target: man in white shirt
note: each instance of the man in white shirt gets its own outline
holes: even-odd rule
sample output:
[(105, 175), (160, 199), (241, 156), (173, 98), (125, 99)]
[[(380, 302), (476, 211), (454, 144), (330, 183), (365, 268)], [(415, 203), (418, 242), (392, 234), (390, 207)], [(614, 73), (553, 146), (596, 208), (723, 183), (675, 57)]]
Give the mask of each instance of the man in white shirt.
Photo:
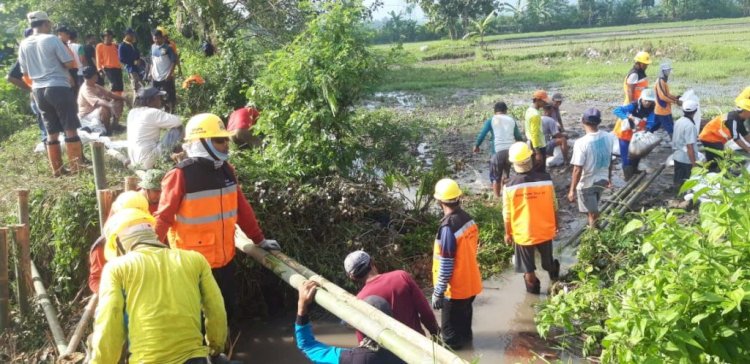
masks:
[(672, 141), (674, 152), (673, 156), (674, 162), (674, 186), (677, 194), (679, 195), (679, 190), (686, 180), (690, 178), (692, 168), (696, 165), (696, 147), (698, 135), (693, 118), (699, 106), (698, 102), (693, 100), (687, 100), (683, 102), (682, 107), (684, 114), (675, 124)]
[(151, 75), (154, 87), (162, 91), (166, 92), (167, 98), (166, 110), (173, 113), (176, 103), (176, 94), (174, 74), (175, 68), (177, 64), (177, 56), (166, 40), (162, 31), (158, 29), (153, 31), (153, 40), (154, 44), (151, 47), (151, 54), (152, 60)]
[(611, 187), (611, 180), (612, 168), (611, 157), (615, 138), (612, 134), (597, 130), (601, 120), (601, 112), (595, 108), (590, 108), (585, 111), (582, 117), (582, 122), (586, 132), (585, 136), (577, 140), (574, 146), (571, 162), (573, 166), (572, 179), (567, 199), (572, 203), (578, 198), (579, 211), (587, 213), (589, 225), (593, 229), (599, 214), (598, 204), (604, 188)]
[[(162, 111), (162, 98), (166, 93), (152, 87), (143, 87), (138, 91), (134, 106), (130, 111), (127, 118), (127, 130), (128, 154), (132, 164), (137, 169), (152, 169), (161, 156), (169, 155), (174, 147), (178, 145), (183, 136), (182, 124), (178, 116)], [(168, 131), (160, 141), (161, 130)]]
[(542, 128), (546, 143), (545, 152), (547, 157), (556, 157), (554, 153), (555, 149), (559, 146), (562, 158), (562, 162), (558, 162), (560, 159), (553, 159), (555, 162), (548, 163), (549, 166), (564, 164), (568, 162), (568, 151), (567, 136), (560, 131), (558, 121), (553, 117), (554, 113), (554, 105), (546, 105), (544, 108), (544, 114), (542, 117)]

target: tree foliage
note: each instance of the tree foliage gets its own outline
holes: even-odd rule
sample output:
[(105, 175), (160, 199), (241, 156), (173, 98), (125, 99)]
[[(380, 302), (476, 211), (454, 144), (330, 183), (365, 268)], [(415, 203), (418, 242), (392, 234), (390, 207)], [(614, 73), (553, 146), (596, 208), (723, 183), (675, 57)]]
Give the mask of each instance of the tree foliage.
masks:
[(446, 30), (451, 39), (456, 39), (461, 37), (461, 32), (465, 31), (469, 26), (469, 21), (485, 17), (496, 8), (496, 0), (407, 0), (411, 3), (418, 4), (429, 18), (429, 20), (435, 29), (442, 29)]

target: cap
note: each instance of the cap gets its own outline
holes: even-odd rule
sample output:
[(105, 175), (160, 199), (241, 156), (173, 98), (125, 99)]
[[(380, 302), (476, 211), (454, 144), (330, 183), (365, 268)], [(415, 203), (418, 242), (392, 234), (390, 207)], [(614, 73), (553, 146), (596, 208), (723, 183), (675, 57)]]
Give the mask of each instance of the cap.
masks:
[(128, 28), (124, 31), (124, 35), (134, 35), (135, 33), (135, 32), (132, 28)]
[(85, 79), (89, 79), (98, 73), (95, 67), (91, 66), (85, 66), (81, 71)]
[(35, 11), (27, 14), (27, 19), (30, 24), (39, 21), (49, 21), (49, 18), (46, 12), (42, 11)]
[(640, 100), (647, 101), (655, 102), (656, 98), (653, 90), (649, 88), (643, 90), (639, 98)]
[(161, 190), (161, 182), (165, 174), (163, 170), (157, 169), (149, 169), (142, 178), (138, 186), (144, 189), (151, 190)]
[(362, 278), (369, 270), (371, 259), (369, 255), (362, 250), (358, 250), (349, 254), (345, 259), (344, 263), (344, 267), (347, 274), (350, 278), (356, 278), (354, 279)]
[(698, 101), (691, 99), (683, 101), (682, 108), (683, 112), (693, 112), (698, 110), (699, 105)]
[(391, 305), (383, 297), (375, 295), (369, 295), (362, 300), (369, 304), (375, 308), (389, 316), (392, 316), (392, 312)]
[(102, 32), (102, 36), (108, 35), (110, 36), (114, 36), (114, 32), (110, 29), (106, 29)]
[(582, 122), (584, 123), (598, 125), (601, 121), (601, 112), (596, 108), (590, 108), (586, 110), (585, 111), (582, 116)]
[(143, 87), (138, 90), (137, 94), (137, 98), (144, 99), (148, 99), (155, 96), (159, 95), (161, 96), (166, 95), (166, 92), (165, 92), (153, 87)]
[(24, 38), (28, 37), (33, 34), (33, 28), (28, 28), (24, 30)]
[(551, 103), (551, 100), (548, 95), (546, 91), (542, 90), (538, 90), (533, 93), (533, 99), (536, 99), (544, 101), (547, 103)]

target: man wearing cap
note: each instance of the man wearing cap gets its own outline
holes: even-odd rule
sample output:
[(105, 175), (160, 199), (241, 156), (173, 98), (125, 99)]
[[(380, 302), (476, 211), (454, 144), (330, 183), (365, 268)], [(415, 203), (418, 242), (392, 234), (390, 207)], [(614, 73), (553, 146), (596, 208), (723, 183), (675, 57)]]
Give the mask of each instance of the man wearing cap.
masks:
[(654, 132), (662, 127), (672, 138), (673, 129), (674, 125), (671, 106), (674, 104), (681, 105), (682, 101), (678, 97), (671, 94), (669, 88), (668, 81), (672, 68), (671, 63), (667, 62), (663, 62), (660, 66), (659, 77), (654, 88), (655, 96), (655, 107), (654, 112), (655, 116), (652, 124), (647, 125), (647, 131)]
[(148, 209), (149, 213), (154, 214), (158, 208), (161, 191), (161, 182), (165, 174), (165, 172), (159, 169), (148, 169), (143, 175), (138, 185), (140, 189), (141, 194), (145, 197), (148, 202)]
[(540, 282), (535, 273), (535, 251), (540, 252), (542, 268), (548, 272), (551, 280), (557, 280), (559, 276), (560, 262), (552, 257), (552, 241), (557, 233), (557, 201), (551, 176), (547, 173), (533, 169), (532, 152), (526, 143), (514, 143), (510, 149), (509, 157), (517, 174), (509, 179), (504, 189), (503, 198), (503, 216), (505, 228), (505, 243), (514, 244), (515, 252), (515, 268), (517, 273), (524, 273), (524, 280), (527, 292), (534, 294), (540, 294)]
[(135, 46), (137, 38), (136, 37), (135, 32), (132, 28), (128, 28), (124, 34), (123, 42), (120, 43), (118, 49), (118, 56), (120, 63), (124, 65), (130, 79), (132, 88), (136, 93), (142, 85), (142, 81), (140, 75), (141, 68), (140, 67), (141, 57), (139, 51)]
[(523, 141), (522, 137), (515, 119), (507, 114), (507, 106), (505, 102), (499, 101), (494, 106), (494, 115), (485, 121), (483, 128), (477, 137), (472, 153), (479, 153), (481, 144), (489, 132), (492, 136), (492, 142), (490, 146), (491, 155), (490, 162), (490, 171), (489, 175), (493, 191), (495, 198), (500, 198), (502, 187), (506, 180), (510, 175), (510, 163), (508, 160), (508, 148), (516, 141)]
[(479, 238), (479, 230), (473, 219), (460, 206), (461, 189), (454, 180), (445, 178), (436, 183), (434, 196), (444, 214), (435, 240), (432, 266), (433, 282), (432, 307), (437, 310), (443, 309), (441, 316), (442, 339), (446, 345), (455, 350), (471, 342), (473, 335), (471, 327), (473, 314), (473, 301), (482, 290), (481, 276), (476, 258)]
[(146, 212), (133, 208), (121, 210), (109, 218), (104, 229), (106, 240), (105, 253), (111, 256), (103, 270), (98, 294), (99, 298), (94, 325), (91, 364), (117, 363), (121, 357), (123, 345), (128, 342), (128, 361), (133, 363), (196, 364), (208, 364), (208, 356), (217, 356), (223, 351), (227, 336), (227, 318), (218, 286), (204, 257), (195, 252), (169, 248), (159, 241), (154, 231), (154, 218)]
[(535, 167), (542, 171), (546, 169), (545, 159), (546, 153), (546, 145), (544, 137), (540, 110), (547, 104), (551, 104), (551, 100), (545, 90), (536, 90), (533, 95), (532, 104), (527, 110), (524, 117), (525, 121), (524, 126), (526, 137), (534, 151), (534, 159)]
[(174, 112), (176, 101), (175, 76), (175, 67), (177, 63), (177, 55), (165, 40), (162, 31), (157, 29), (153, 31), (152, 35), (154, 44), (152, 44), (151, 49), (152, 64), (151, 71), (151, 77), (153, 81), (153, 87), (157, 88), (167, 93), (167, 101), (166, 110), (169, 112)]
[(210, 265), (221, 290), (230, 320), (236, 311), (236, 267), (233, 261), (235, 253), (235, 230), (237, 226), (251, 239), (262, 248), (270, 250), (280, 250), (278, 241), (265, 238), (251, 206), (241, 190), (234, 168), (227, 162), (229, 149), (229, 137), (233, 134), (226, 130), (223, 122), (217, 115), (205, 113), (193, 116), (187, 124), (184, 148), (188, 157), (167, 173), (162, 181), (162, 190), (159, 207), (155, 215), (157, 219), (156, 231), (160, 241), (168, 241), (171, 248), (194, 250), (202, 253)]
[[(418, 285), (408, 273), (402, 270), (397, 270), (385, 273), (379, 273), (369, 254), (361, 250), (348, 254), (344, 262), (344, 266), (347, 276), (355, 282), (364, 286), (356, 296), (361, 299), (371, 296), (381, 297), (386, 300), (394, 318), (419, 333), (424, 333), (422, 326), (426, 327), (431, 335), (439, 335), (439, 326), (429, 303), (426, 299)], [(357, 331), (358, 342), (361, 342), (364, 337), (361, 332)]]
[[(43, 119), (34, 99), (32, 91), (32, 83), (30, 78), (22, 73), (18, 60), (16, 60), (10, 69), (6, 77), (7, 81), (23, 91), (28, 93), (30, 101), (30, 108), (36, 119), (37, 124), (40, 130), (41, 143), (46, 144), (47, 138), (47, 134)], [(24, 32), (24, 38), (28, 37), (33, 34), (33, 28), (27, 28)]]
[[(107, 79), (110, 83), (111, 91), (116, 94), (122, 96), (124, 90), (122, 70), (118, 54), (118, 45), (113, 42), (113, 31), (107, 28), (102, 34), (102, 43), (97, 44), (96, 49), (96, 56), (97, 68)], [(121, 131), (125, 129), (119, 124), (119, 120), (122, 114), (124, 106), (124, 101), (115, 100), (113, 109), (114, 111), (112, 127), (113, 131)]]
[(74, 83), (72, 87), (77, 94), (79, 88), (81, 85), (78, 81), (78, 75), (80, 67), (80, 61), (77, 57), (76, 53), (69, 45), (73, 31), (65, 25), (58, 27), (56, 31), (57, 35), (66, 47), (69, 53), (73, 58), (75, 62), (75, 66), (68, 70)]
[[(548, 156), (553, 157), (552, 159), (548, 158), (549, 162), (545, 161), (545, 164), (552, 166), (567, 164), (568, 160), (568, 145), (567, 136), (559, 130), (559, 125), (553, 116), (554, 114), (554, 106), (550, 104), (543, 107), (542, 125), (545, 142), (545, 155)], [(558, 147), (560, 151), (562, 160), (554, 158), (554, 153)]]
[(611, 176), (612, 170), (611, 157), (615, 138), (612, 134), (598, 130), (598, 126), (601, 122), (601, 112), (595, 108), (589, 108), (584, 113), (581, 119), (586, 135), (575, 141), (571, 162), (573, 166), (572, 179), (567, 199), (572, 203), (578, 199), (579, 211), (587, 213), (589, 226), (594, 229), (599, 214), (599, 204), (604, 188), (611, 186)]
[(649, 87), (649, 83), (645, 72), (651, 62), (651, 58), (649, 53), (644, 51), (639, 51), (634, 58), (634, 65), (625, 77), (623, 85), (625, 96), (624, 104), (629, 104), (640, 98), (641, 92)]
[(634, 133), (638, 131), (643, 131), (649, 125), (653, 125), (655, 116), (654, 112), (656, 100), (652, 89), (646, 89), (641, 94), (638, 100), (632, 103), (615, 108), (613, 112), (618, 119), (613, 129), (613, 133), (618, 140), (623, 173), (625, 181), (629, 181), (638, 171), (639, 158), (631, 158), (629, 154), (629, 146)]
[(559, 92), (553, 94), (552, 99), (552, 112), (551, 117), (556, 120), (558, 124), (558, 128), (560, 132), (565, 132), (563, 121), (561, 115), (560, 107), (564, 100), (564, 96)]
[[(299, 288), (299, 294), (297, 316), (295, 322), (295, 341), (299, 350), (313, 363), (318, 364), (401, 364), (405, 362), (389, 351), (383, 348), (375, 341), (365, 336), (359, 342), (358, 347), (349, 349), (326, 345), (316, 340), (308, 314), (310, 305), (313, 301), (317, 290), (317, 283), (308, 280), (302, 283)], [(388, 315), (392, 315), (389, 303), (381, 296), (369, 296), (362, 299), (368, 304)]]
[(109, 91), (97, 84), (98, 74), (95, 68), (87, 66), (83, 71), (85, 81), (80, 90), (77, 101), (80, 121), (85, 125), (97, 124), (101, 123), (106, 128), (106, 135), (111, 135), (113, 131), (112, 127), (112, 123), (114, 112), (114, 102), (125, 100), (122, 96)]
[(699, 106), (698, 102), (694, 100), (688, 100), (682, 103), (683, 117), (679, 118), (675, 124), (674, 132), (672, 140), (672, 144), (674, 151), (673, 157), (674, 163), (674, 185), (677, 195), (679, 195), (679, 190), (686, 180), (690, 178), (692, 168), (696, 165), (696, 145), (698, 140), (697, 129), (693, 118)]
[(64, 172), (62, 164), (62, 150), (58, 138), (60, 133), (64, 132), (70, 170), (76, 172), (85, 168), (86, 163), (83, 157), (82, 145), (76, 129), (80, 127), (80, 122), (77, 115), (75, 94), (72, 88), (73, 82), (67, 69), (75, 67), (75, 60), (68, 52), (68, 48), (56, 37), (50, 34), (51, 30), (51, 23), (46, 13), (41, 11), (28, 13), (27, 18), (33, 30), (33, 34), (22, 41), (19, 47), (19, 56), (18, 61), (22, 73), (30, 78), (33, 95), (45, 123), (45, 127), (48, 133), (47, 142), (47, 153), (53, 176), (59, 176)]
[[(700, 132), (698, 137), (704, 147), (721, 151), (725, 150), (725, 144), (732, 141), (735, 146), (744, 150), (745, 152), (750, 153), (750, 137), (744, 122), (750, 120), (750, 99), (735, 99), (737, 109), (725, 114), (719, 115), (707, 123)], [(719, 172), (719, 167), (715, 160), (722, 157), (718, 154), (706, 148), (706, 158), (710, 172)]]
[[(153, 87), (143, 87), (137, 93), (134, 108), (129, 111), (127, 118), (127, 130), (128, 154), (131, 162), (136, 168), (145, 170), (150, 169), (158, 162), (161, 157), (170, 155), (174, 147), (178, 146), (183, 135), (182, 123), (177, 115), (171, 114), (162, 110), (162, 97), (166, 94)], [(161, 130), (168, 130), (162, 139)]]

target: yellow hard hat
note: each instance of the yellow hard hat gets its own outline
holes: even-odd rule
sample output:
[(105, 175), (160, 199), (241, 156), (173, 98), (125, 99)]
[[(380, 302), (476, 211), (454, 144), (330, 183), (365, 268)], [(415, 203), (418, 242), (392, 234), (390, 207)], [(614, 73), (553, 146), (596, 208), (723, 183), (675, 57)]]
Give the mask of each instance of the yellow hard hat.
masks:
[(108, 219), (105, 225), (104, 230), (105, 246), (104, 251), (105, 259), (109, 261), (115, 258), (119, 255), (126, 253), (129, 247), (118, 246), (118, 236), (129, 228), (133, 228), (140, 225), (145, 225), (141, 228), (148, 228), (152, 229), (156, 222), (155, 218), (146, 211), (134, 208), (125, 208), (116, 213)]
[(750, 111), (750, 99), (737, 99), (736, 102), (736, 106), (741, 109), (746, 111)]
[(148, 207), (149, 203), (145, 196), (141, 193), (134, 191), (125, 191), (118, 196), (113, 203), (111, 207), (111, 213), (114, 214), (124, 209), (133, 208), (148, 212)]
[(509, 149), (509, 161), (513, 163), (520, 163), (525, 161), (530, 158), (533, 154), (532, 150), (529, 147), (526, 143), (520, 142), (515, 142)]
[(202, 113), (194, 116), (187, 122), (185, 140), (187, 141), (196, 140), (202, 138), (210, 138), (229, 137), (235, 134), (231, 131), (227, 131), (223, 122), (218, 116), (210, 113)]
[(651, 58), (651, 57), (649, 53), (644, 51), (640, 51), (635, 55), (634, 60), (636, 62), (642, 63), (647, 65), (652, 63)]
[(439, 201), (446, 202), (451, 202), (455, 200), (463, 194), (457, 182), (452, 179), (446, 178), (438, 181), (435, 187), (434, 198)]

